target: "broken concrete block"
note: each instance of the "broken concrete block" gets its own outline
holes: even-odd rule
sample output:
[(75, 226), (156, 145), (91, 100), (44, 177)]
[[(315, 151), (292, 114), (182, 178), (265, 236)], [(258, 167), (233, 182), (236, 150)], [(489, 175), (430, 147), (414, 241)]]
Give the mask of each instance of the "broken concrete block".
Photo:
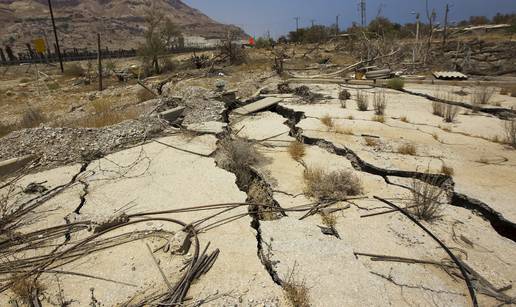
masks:
[(218, 134), (224, 132), (224, 130), (227, 126), (227, 123), (225, 123), (214, 121), (208, 121), (210, 122), (196, 123), (188, 125), (187, 124), (187, 129), (193, 131), (201, 133), (207, 133)]
[(265, 109), (277, 104), (283, 100), (283, 99), (273, 97), (270, 97), (263, 99), (247, 105), (243, 107), (237, 109), (232, 112), (239, 115), (246, 115)]
[(160, 111), (160, 116), (166, 120), (170, 122), (174, 122), (175, 121), (180, 117), (181, 117), (184, 111), (185, 107), (177, 107), (172, 109), (171, 109), (161, 112)]

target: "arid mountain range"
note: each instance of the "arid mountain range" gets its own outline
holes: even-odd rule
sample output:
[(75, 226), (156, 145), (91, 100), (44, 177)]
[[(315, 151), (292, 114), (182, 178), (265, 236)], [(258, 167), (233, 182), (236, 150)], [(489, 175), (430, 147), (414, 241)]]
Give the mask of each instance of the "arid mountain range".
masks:
[[(245, 34), (243, 30), (235, 26), (225, 25), (215, 21), (198, 10), (190, 7), (179, 0), (53, 0), (52, 3), (60, 40), (63, 49), (76, 48), (85, 48), (92, 49), (96, 44), (96, 33), (101, 33), (104, 45), (114, 49), (120, 48), (124, 49), (136, 47), (142, 39), (142, 35), (145, 28), (143, 17), (146, 9), (152, 7), (163, 12), (177, 24), (181, 27), (185, 36), (201, 36), (207, 38), (216, 38), (223, 37), (229, 31), (235, 31), (244, 38)], [(0, 43), (3, 47), (7, 44), (12, 45), (15, 49), (24, 48), (25, 44), (38, 37), (46, 36), (49, 43), (53, 44), (54, 41), (47, 0), (0, 0)]]

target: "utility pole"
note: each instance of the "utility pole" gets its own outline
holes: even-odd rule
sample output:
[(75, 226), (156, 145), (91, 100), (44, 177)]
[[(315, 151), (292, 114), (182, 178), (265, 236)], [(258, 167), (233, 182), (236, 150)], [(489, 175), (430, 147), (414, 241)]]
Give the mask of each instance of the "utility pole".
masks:
[(299, 23), (300, 17), (294, 17), (294, 18), (296, 21), (296, 32), (300, 31), (299, 30)]
[(313, 18), (311, 21), (311, 24), (312, 28), (313, 28), (315, 24), (314, 25), (315, 21)]
[(360, 5), (361, 19), (361, 23), (362, 27), (365, 27), (367, 22), (366, 19), (366, 0), (360, 0)]
[(98, 66), (99, 84), (99, 91), (102, 91), (103, 89), (103, 83), (102, 68), (102, 64), (101, 45), (101, 40), (100, 33), (98, 33), (97, 36), (97, 45), (98, 51), (97, 49), (98, 55)]
[(445, 13), (444, 28), (443, 33), (443, 37), (442, 48), (444, 48), (446, 44), (448, 32), (448, 20), (449, 8), (449, 4), (446, 4)]
[(52, 24), (55, 38), (56, 44), (56, 51), (57, 51), (60, 64), (60, 68), (62, 73), (64, 72), (64, 70), (62, 58), (60, 50), (58, 37), (56, 28), (55, 23), (52, 7), (51, 2), (51, 0), (48, 0), (48, 4), (51, 17)]
[(340, 15), (337, 15), (336, 18), (336, 35), (338, 35), (340, 31), (339, 26), (339, 19)]

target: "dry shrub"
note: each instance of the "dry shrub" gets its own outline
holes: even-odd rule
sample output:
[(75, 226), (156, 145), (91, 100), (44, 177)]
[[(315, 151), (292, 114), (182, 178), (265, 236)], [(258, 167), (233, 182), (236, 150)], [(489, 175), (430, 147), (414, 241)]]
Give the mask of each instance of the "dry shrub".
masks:
[(351, 94), (348, 90), (344, 89), (345, 90), (340, 91), (338, 97), (341, 103), (342, 108), (346, 108), (346, 101), (350, 99), (351, 99)]
[(46, 121), (46, 116), (42, 113), (41, 109), (37, 108), (30, 107), (25, 110), (23, 114), (20, 122), (20, 126), (23, 128), (31, 128), (38, 127), (38, 126)]
[(332, 118), (329, 115), (325, 115), (320, 119), (321, 123), (325, 125), (328, 129), (330, 129), (334, 127), (334, 122)]
[(349, 135), (353, 135), (353, 130), (350, 128), (346, 128), (342, 126), (338, 125), (335, 129), (335, 132), (339, 134)]
[(17, 128), (13, 125), (5, 125), (0, 123), (0, 138), (8, 134), (16, 129)]
[(415, 145), (409, 143), (401, 145), (398, 149), (398, 153), (405, 155), (416, 155), (417, 152), (416, 147)]
[(434, 220), (440, 216), (443, 209), (443, 205), (440, 201), (441, 196), (444, 194), (444, 190), (437, 185), (437, 180), (430, 177), (428, 173), (420, 180), (414, 178), (412, 182), (412, 196), (413, 206), (411, 210), (414, 215), (421, 220), (430, 221)]
[(337, 217), (335, 213), (329, 213), (323, 210), (320, 212), (321, 220), (322, 224), (328, 227), (333, 228), (336, 226), (337, 222)]
[(401, 121), (405, 123), (410, 123), (409, 119), (405, 116), (403, 116), (400, 118), (400, 122)]
[(379, 146), (379, 142), (378, 139), (371, 137), (366, 137), (365, 140), (366, 146), (372, 147), (376, 147)]
[(474, 106), (489, 104), (495, 93), (496, 92), (494, 88), (489, 87), (485, 86), (478, 86), (473, 93), (472, 101)]
[(385, 117), (382, 115), (375, 115), (374, 117), (373, 115), (372, 121), (378, 122), (380, 123), (384, 123), (385, 121)]
[(220, 167), (235, 174), (237, 178), (237, 185), (242, 188), (247, 188), (251, 183), (253, 178), (250, 168), (257, 165), (265, 159), (256, 149), (254, 143), (248, 141), (244, 139), (238, 138), (233, 139), (229, 138), (225, 138), (219, 142), (219, 153), (217, 161)]
[(81, 77), (85, 76), (85, 70), (78, 64), (74, 63), (66, 66), (64, 70), (64, 74), (65, 76), (74, 77)]
[(44, 290), (44, 286), (36, 280), (32, 278), (28, 277), (22, 277), (16, 275), (12, 277), (12, 284), (10, 289), (17, 298), (27, 303), (32, 302), (32, 298), (34, 293), (40, 293)]
[(353, 120), (355, 118), (351, 115), (350, 115), (346, 118), (349, 120)]
[(383, 115), (385, 114), (385, 110), (387, 106), (386, 95), (384, 90), (383, 90), (379, 92), (375, 92), (373, 98), (373, 107), (376, 115)]
[(446, 175), (449, 176), (453, 176), (454, 174), (454, 169), (451, 167), (444, 164), (443, 164), (441, 168), (441, 173)]
[(113, 125), (129, 119), (133, 119), (137, 117), (138, 113), (134, 110), (127, 110), (129, 109), (115, 111), (111, 109), (111, 105), (109, 101), (103, 100), (97, 100), (91, 103), (95, 113), (82, 118), (73, 124), (73, 126), (85, 127), (92, 128), (98, 128)]
[(443, 116), (445, 121), (449, 123), (453, 122), (458, 114), (459, 112), (459, 107), (458, 107), (454, 105), (447, 104), (444, 108), (444, 112)]
[(506, 95), (514, 97), (516, 97), (516, 85), (514, 85), (512, 86), (502, 87), (500, 91), (501, 96), (502, 95)]
[(404, 84), (405, 84), (404, 80), (399, 78), (393, 78), (395, 79), (391, 79), (388, 81), (386, 86), (391, 89), (400, 90), (401, 90), (404, 88)]
[(305, 194), (311, 197), (313, 197), (319, 200), (342, 200), (349, 196), (357, 195), (362, 193), (362, 185), (360, 180), (356, 175), (349, 171), (345, 170), (338, 170), (329, 172), (319, 168), (309, 167), (304, 171), (305, 190)]
[(367, 94), (364, 92), (359, 90), (358, 92), (357, 90), (357, 99), (356, 97), (357, 105), (357, 109), (360, 111), (367, 111), (369, 106), (369, 103)]
[(516, 119), (510, 119), (512, 120), (508, 120), (504, 123), (504, 127), (506, 138), (506, 140), (507, 144), (508, 144), (514, 148), (516, 148)]
[(156, 96), (155, 95), (144, 88), (140, 88), (137, 92), (137, 99), (139, 103), (143, 102), (156, 98)]
[(440, 102), (434, 101), (432, 103), (432, 111), (433, 115), (440, 116), (440, 117), (444, 117), (444, 114), (445, 104)]
[(297, 307), (310, 307), (309, 289), (306, 284), (306, 280), (299, 280), (296, 275), (295, 271), (295, 267), (289, 272), (288, 276), (282, 285), (286, 298), (291, 304), (292, 306)]
[(292, 158), (296, 161), (301, 161), (303, 157), (304, 157), (306, 153), (305, 146), (304, 144), (298, 141), (293, 141), (295, 142), (291, 142), (288, 148), (288, 152)]

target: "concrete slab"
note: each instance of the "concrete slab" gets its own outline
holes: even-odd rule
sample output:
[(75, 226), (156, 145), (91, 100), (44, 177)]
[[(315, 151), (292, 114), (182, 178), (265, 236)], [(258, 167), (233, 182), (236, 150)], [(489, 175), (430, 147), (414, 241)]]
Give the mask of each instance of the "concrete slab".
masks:
[(273, 97), (270, 97), (263, 99), (237, 109), (232, 112), (235, 114), (242, 115), (246, 115), (265, 109), (277, 104), (282, 101), (282, 99)]
[(183, 113), (185, 109), (185, 107), (180, 107), (182, 106), (167, 110), (160, 113), (161, 117), (170, 122), (173, 122), (177, 120)]
[(214, 121), (208, 121), (210, 122), (196, 123), (195, 123), (187, 125), (187, 129), (193, 131), (201, 133), (209, 133), (216, 134), (223, 133), (226, 127), (227, 127), (227, 123), (220, 122)]

